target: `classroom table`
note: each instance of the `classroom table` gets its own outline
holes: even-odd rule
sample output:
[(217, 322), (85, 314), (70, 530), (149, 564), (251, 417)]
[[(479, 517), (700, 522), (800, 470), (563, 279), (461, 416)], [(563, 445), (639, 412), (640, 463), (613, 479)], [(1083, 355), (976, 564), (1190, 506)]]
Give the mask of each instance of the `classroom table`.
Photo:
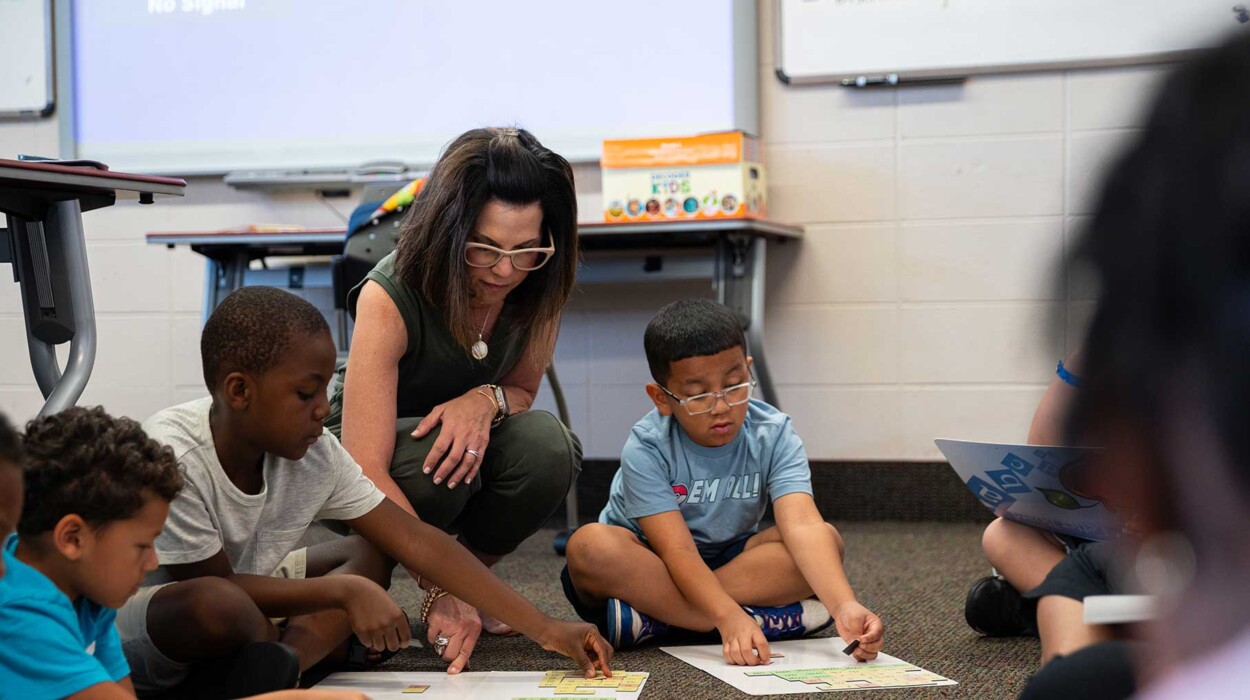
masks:
[[(734, 309), (742, 317), (760, 386), (766, 399), (775, 406), (779, 401), (767, 361), (764, 333), (766, 244), (769, 240), (782, 243), (802, 238), (803, 228), (764, 220), (738, 219), (676, 222), (619, 223), (581, 223), (578, 227), (580, 249), (589, 255), (578, 273), (578, 284), (696, 279), (711, 279), (717, 299)], [(223, 297), (242, 286), (252, 260), (286, 256), (329, 256), (341, 254), (346, 240), (344, 229), (310, 229), (280, 232), (228, 231), (183, 232), (155, 232), (147, 234), (147, 243), (170, 246), (185, 245), (207, 259), (203, 315), (205, 320)]]
[[(183, 196), (187, 184), (181, 179), (138, 175), (109, 171), (101, 164), (84, 161), (25, 161), (0, 159), (0, 212), (5, 213), (8, 227), (0, 230), (0, 262), (11, 262), (21, 292), (29, 353), (36, 382), (46, 400), (38, 415), (51, 415), (74, 405), (85, 389), (93, 368), (97, 344), (93, 300), (81, 217), (82, 212), (114, 205), (119, 193), (137, 195), (141, 204), (152, 204), (156, 195)], [(70, 350), (64, 373), (60, 370), (54, 347), (69, 341)]]

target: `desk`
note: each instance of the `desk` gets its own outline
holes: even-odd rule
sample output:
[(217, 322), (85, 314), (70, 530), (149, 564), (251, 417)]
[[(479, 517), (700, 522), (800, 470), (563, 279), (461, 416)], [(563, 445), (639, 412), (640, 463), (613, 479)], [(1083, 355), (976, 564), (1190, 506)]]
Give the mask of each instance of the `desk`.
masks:
[[(182, 196), (186, 186), (184, 180), (113, 172), (82, 164), (0, 159), (0, 211), (6, 215), (7, 228), (0, 230), (0, 262), (10, 262), (14, 268), (14, 278), (20, 285), (30, 358), (37, 383), (45, 399), (40, 415), (54, 414), (75, 404), (87, 385), (94, 363), (97, 340), (92, 293), (81, 216), (82, 212), (114, 205), (119, 192), (138, 194), (140, 203), (151, 204), (156, 194)], [(70, 351), (64, 374), (60, 371), (54, 345), (70, 342)]]
[[(764, 334), (766, 240), (785, 241), (802, 238), (802, 228), (758, 220), (726, 220), (616, 224), (600, 223), (579, 223), (579, 246), (590, 258), (578, 273), (578, 283), (689, 279), (712, 279), (718, 300), (734, 309), (742, 317), (759, 382), (767, 400), (777, 406), (778, 398), (766, 358)], [(251, 260), (279, 256), (327, 256), (343, 253), (344, 229), (318, 229), (284, 233), (222, 232), (148, 233), (147, 243), (170, 246), (185, 245), (208, 259), (205, 287), (205, 320), (222, 297), (243, 285), (243, 278)], [(613, 251), (636, 253), (631, 260), (599, 254)], [(665, 255), (677, 251), (703, 253), (698, 257)]]

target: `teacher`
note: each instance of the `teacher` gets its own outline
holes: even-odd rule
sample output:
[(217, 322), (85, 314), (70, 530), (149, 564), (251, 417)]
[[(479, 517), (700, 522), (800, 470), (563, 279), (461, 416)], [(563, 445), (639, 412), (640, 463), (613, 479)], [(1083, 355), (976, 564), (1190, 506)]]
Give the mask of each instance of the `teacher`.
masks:
[[(474, 129), (453, 140), (438, 160), (403, 223), (396, 250), (382, 260), (347, 297), (355, 325), (349, 359), (338, 376), (326, 424), (374, 482), (390, 499), (430, 524), (459, 535), (460, 542), (489, 567), (511, 552), (555, 512), (580, 469), (582, 453), (578, 439), (552, 414), (530, 409), (555, 346), (561, 311), (573, 287), (578, 255), (574, 179), (570, 164), (523, 129)], [(512, 630), (450, 596), (442, 596), (429, 609), (428, 636), (432, 644), (437, 639), (452, 673), (460, 671), (468, 660), (481, 629), (504, 635)]]

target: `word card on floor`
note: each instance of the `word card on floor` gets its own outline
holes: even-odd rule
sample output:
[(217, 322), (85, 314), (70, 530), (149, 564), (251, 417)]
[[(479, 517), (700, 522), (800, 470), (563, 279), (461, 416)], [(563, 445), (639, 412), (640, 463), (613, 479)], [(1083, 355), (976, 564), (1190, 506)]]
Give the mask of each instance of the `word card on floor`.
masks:
[(956, 682), (886, 654), (879, 654), (874, 661), (860, 662), (842, 653), (845, 643), (837, 637), (770, 643), (770, 649), (784, 656), (774, 658), (771, 665), (750, 667), (730, 665), (723, 659), (721, 645), (661, 647), (663, 651), (717, 678), (750, 695), (786, 694), (911, 687), (954, 686)]
[(350, 672), (332, 674), (315, 686), (318, 690), (354, 690), (365, 694), (373, 700), (457, 700), (468, 697), (490, 700), (521, 700), (559, 698), (612, 698), (616, 700), (638, 700), (649, 674), (614, 670), (611, 679), (601, 675), (589, 680), (577, 671), (521, 672), (472, 672), (450, 675), (440, 672)]

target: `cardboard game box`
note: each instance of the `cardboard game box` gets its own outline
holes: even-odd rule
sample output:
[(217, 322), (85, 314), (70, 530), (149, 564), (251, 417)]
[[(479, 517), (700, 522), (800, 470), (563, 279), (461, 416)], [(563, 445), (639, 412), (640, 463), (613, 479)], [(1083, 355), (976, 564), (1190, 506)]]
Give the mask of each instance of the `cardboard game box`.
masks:
[(763, 218), (766, 211), (766, 186), (760, 140), (740, 130), (673, 138), (604, 140), (601, 162), (603, 182), (604, 218), (605, 222), (645, 222)]

